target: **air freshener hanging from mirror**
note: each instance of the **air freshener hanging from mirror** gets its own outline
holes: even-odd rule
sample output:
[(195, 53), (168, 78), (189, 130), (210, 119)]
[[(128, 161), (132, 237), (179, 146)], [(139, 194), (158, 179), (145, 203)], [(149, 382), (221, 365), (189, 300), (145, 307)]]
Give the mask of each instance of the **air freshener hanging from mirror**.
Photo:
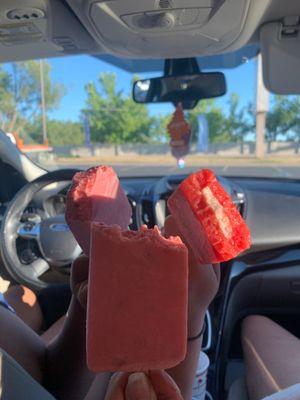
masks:
[(183, 158), (189, 153), (190, 147), (191, 128), (189, 123), (186, 121), (181, 103), (179, 103), (176, 108), (171, 120), (167, 127), (168, 132), (170, 136), (170, 143), (171, 153), (176, 160), (179, 167), (184, 166), (184, 162)]

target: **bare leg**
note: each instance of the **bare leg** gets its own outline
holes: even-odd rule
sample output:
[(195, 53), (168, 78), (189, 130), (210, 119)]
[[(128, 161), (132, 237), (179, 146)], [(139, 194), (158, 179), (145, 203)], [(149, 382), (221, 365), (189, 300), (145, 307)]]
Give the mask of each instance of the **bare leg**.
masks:
[(242, 340), (246, 370), (246, 376), (249, 395), (250, 400), (259, 400), (266, 396), (280, 391), (290, 386), (300, 382), (300, 340), (268, 318), (261, 316), (251, 316), (244, 319), (242, 330)]
[(42, 382), (45, 365), (45, 346), (41, 338), (18, 317), (10, 311), (0, 305), (0, 347), (8, 353), (13, 358), (38, 382)]

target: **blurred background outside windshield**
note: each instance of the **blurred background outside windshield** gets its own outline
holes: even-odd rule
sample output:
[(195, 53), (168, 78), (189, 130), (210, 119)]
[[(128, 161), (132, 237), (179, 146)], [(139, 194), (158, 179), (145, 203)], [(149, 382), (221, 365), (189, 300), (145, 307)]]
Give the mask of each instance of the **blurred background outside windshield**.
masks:
[(200, 101), (194, 110), (185, 111), (185, 118), (191, 126), (190, 153), (180, 161), (173, 158), (170, 151), (167, 127), (175, 107), (171, 104), (155, 104), (147, 105), (134, 103), (131, 96), (133, 80), (162, 75), (161, 72), (135, 76), (95, 58), (87, 56), (76, 56), (66, 58), (3, 64), (0, 70), (0, 120), (1, 128), (19, 148), (37, 163), (49, 170), (57, 168), (85, 168), (98, 164), (109, 164), (115, 167), (120, 176), (156, 176), (186, 173), (201, 167), (210, 167), (221, 175), (300, 178), (299, 158), (300, 128), (300, 97), (268, 95), (261, 82), (259, 58), (253, 59), (233, 69), (222, 70), (226, 77), (228, 91), (226, 95), (220, 98)]

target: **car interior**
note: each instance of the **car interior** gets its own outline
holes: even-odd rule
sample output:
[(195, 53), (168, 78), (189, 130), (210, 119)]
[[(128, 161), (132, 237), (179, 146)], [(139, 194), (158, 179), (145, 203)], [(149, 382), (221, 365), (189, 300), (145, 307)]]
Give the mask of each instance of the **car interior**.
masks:
[[(0, 5), (0, 63), (86, 54), (133, 73), (164, 72), (167, 60), (195, 59), (202, 70), (217, 71), (224, 68), (237, 66), (260, 53), (262, 57), (264, 83), (268, 91), (279, 94), (299, 94), (300, 36), (300, 3), (294, 0), (37, 0), (1, 0)], [(259, 398), (249, 392), (247, 376), (251, 369), (263, 380), (263, 374), (271, 374), (271, 389), (266, 383), (265, 396), (286, 386), (272, 386), (272, 369), (265, 371), (260, 361), (268, 350), (270, 363), (278, 363), (284, 371), (283, 359), (288, 358), (294, 367), (298, 359), (293, 353), (293, 348), (298, 348), (298, 341), (285, 347), (286, 334), (300, 339), (300, 219), (300, 183), (297, 179), (229, 176), (219, 178), (252, 232), (252, 247), (239, 257), (221, 266), (222, 273), (220, 288), (207, 313), (203, 347), (210, 359), (207, 389), (212, 399), (242, 400)], [(69, 229), (61, 229), (65, 222), (66, 195), (76, 169), (63, 169), (48, 171), (37, 165), (17, 149), (5, 134), (0, 133), (0, 275), (12, 283), (4, 296), (22, 320), (48, 344), (61, 330), (71, 297), (70, 283), (70, 264), (82, 252)], [(169, 214), (167, 200), (187, 175), (183, 174), (164, 176), (154, 173), (150, 176), (122, 177), (121, 182), (132, 208), (131, 229), (136, 230), (142, 225), (163, 227), (165, 219)], [(282, 350), (276, 359), (271, 344), (266, 338), (276, 336), (276, 346)], [(250, 346), (256, 339), (258, 344), (255, 350)]]

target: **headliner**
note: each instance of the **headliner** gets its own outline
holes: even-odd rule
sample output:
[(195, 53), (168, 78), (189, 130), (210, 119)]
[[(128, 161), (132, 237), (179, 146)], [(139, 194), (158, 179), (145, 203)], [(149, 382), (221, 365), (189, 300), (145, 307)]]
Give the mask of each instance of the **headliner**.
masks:
[[(200, 69), (210, 70), (211, 69), (221, 69), (234, 68), (246, 62), (257, 55), (259, 51), (259, 47), (253, 44), (252, 45), (248, 45), (235, 52), (212, 56), (202, 57), (198, 57), (197, 59)], [(132, 59), (120, 58), (110, 55), (93, 55), (97, 58), (131, 73), (142, 73), (158, 71), (163, 71), (164, 67), (164, 59)]]

